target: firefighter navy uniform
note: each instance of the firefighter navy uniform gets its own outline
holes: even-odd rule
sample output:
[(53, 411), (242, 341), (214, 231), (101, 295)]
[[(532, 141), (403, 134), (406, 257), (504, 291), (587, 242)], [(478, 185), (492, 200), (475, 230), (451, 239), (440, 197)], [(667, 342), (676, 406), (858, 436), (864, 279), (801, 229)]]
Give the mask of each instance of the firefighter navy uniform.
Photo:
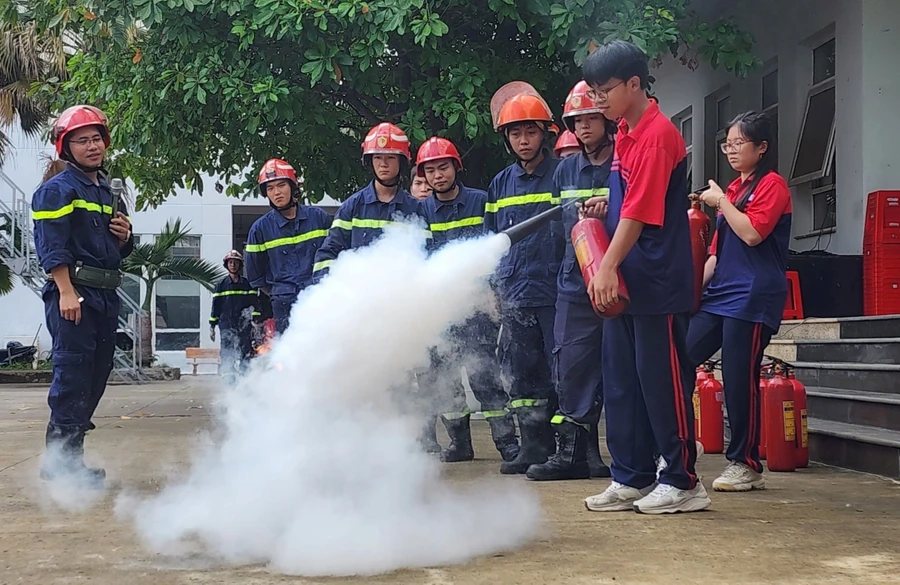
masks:
[[(500, 378), (496, 354), (499, 326), (486, 312), (479, 312), (461, 325), (452, 327), (448, 333), (449, 349), (441, 352), (432, 350), (432, 369), (424, 376), (426, 389), (437, 393), (439, 410), (451, 441), (451, 447), (442, 455), (445, 461), (471, 459), (474, 455), (471, 445), (470, 417), (459, 369), (462, 361), (467, 362), (467, 373), (474, 396), (480, 403), (483, 415), (490, 425), (494, 442), (504, 460), (513, 460), (518, 450), (514, 421), (506, 407), (508, 399)], [(458, 194), (452, 201), (442, 201), (433, 195), (424, 200), (422, 206), (432, 237), (431, 249), (436, 250), (452, 241), (483, 236), (487, 195), (485, 191), (469, 188), (457, 181)]]
[[(554, 314), (557, 295), (557, 277), (563, 254), (562, 227), (560, 221), (552, 221), (513, 246), (500, 262), (493, 279), (500, 299), (502, 332), (500, 341), (501, 369), (509, 384), (510, 407), (517, 415), (522, 436), (522, 457), (541, 451), (544, 459), (555, 450), (554, 433), (549, 421), (555, 409), (556, 396), (551, 371)], [(522, 222), (559, 204), (553, 195), (553, 174), (560, 161), (545, 154), (544, 158), (530, 174), (518, 163), (512, 164), (497, 175), (489, 185), (484, 225), (487, 233), (497, 233)], [(501, 466), (501, 472), (524, 473), (528, 466)]]
[(384, 228), (393, 223), (398, 223), (404, 218), (419, 217), (424, 219), (421, 208), (421, 202), (404, 189), (398, 188), (391, 202), (383, 202), (378, 199), (373, 181), (345, 201), (337, 211), (326, 239), (316, 254), (313, 269), (317, 278), (324, 276), (330, 266), (337, 258), (341, 252), (366, 246), (372, 243), (382, 235)]
[(274, 208), (256, 221), (251, 227), (245, 251), (247, 277), (252, 288), (262, 289), (267, 288), (278, 333), (282, 333), (288, 328), (291, 308), (299, 293), (313, 283), (313, 266), (317, 252), (325, 240), (332, 222), (330, 216), (320, 208), (297, 204), (296, 218), (288, 219)]
[(252, 288), (248, 279), (242, 276), (235, 282), (230, 276), (226, 276), (217, 286), (213, 295), (211, 315), (209, 321), (211, 327), (218, 326), (220, 333), (221, 358), (223, 370), (226, 374), (232, 375), (237, 371), (243, 372), (253, 352), (252, 343), (252, 320), (260, 316), (258, 309), (258, 292)]
[(98, 174), (99, 186), (71, 163), (66, 170), (47, 181), (35, 193), (32, 200), (35, 246), (42, 269), (47, 272), (64, 265), (69, 267), (76, 293), (82, 298), (80, 323), (64, 319), (59, 308), (60, 292), (51, 278), (42, 290), (47, 327), (52, 337), (52, 362), (53, 374), (49, 394), (50, 419), (47, 431), (47, 443), (59, 442), (80, 460), (85, 433), (95, 428), (91, 420), (105, 390), (108, 378), (112, 370), (120, 303), (117, 293), (120, 262), (133, 251), (133, 237), (120, 249), (120, 240), (109, 231), (114, 211), (114, 201), (108, 183)]

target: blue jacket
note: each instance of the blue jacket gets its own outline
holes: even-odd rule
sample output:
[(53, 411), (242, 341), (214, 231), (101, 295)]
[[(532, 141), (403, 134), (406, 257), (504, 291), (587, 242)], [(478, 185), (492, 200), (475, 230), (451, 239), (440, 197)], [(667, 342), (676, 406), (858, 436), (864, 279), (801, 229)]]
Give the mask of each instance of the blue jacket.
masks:
[(246, 250), (246, 271), (251, 287), (259, 289), (268, 286), (271, 297), (295, 297), (305, 288), (313, 283), (313, 265), (316, 252), (324, 241), (331, 223), (331, 218), (325, 211), (317, 207), (298, 205), (296, 218), (290, 220), (274, 209), (255, 221), (250, 230)]
[(558, 298), (567, 302), (590, 303), (585, 284), (575, 253), (570, 233), (578, 220), (578, 201), (582, 202), (591, 197), (609, 196), (609, 178), (612, 160), (612, 155), (604, 164), (594, 166), (583, 153), (563, 159), (554, 173), (554, 197), (559, 198), (563, 209), (563, 233), (565, 241), (565, 250), (557, 281), (558, 287)]
[(258, 292), (251, 287), (249, 280), (245, 277), (240, 277), (236, 283), (227, 275), (217, 286), (213, 294), (211, 316), (209, 321), (211, 326), (219, 326), (220, 330), (229, 329), (237, 330), (249, 327), (252, 317), (259, 316), (258, 297)]
[(421, 208), (421, 202), (417, 200), (406, 190), (399, 189), (392, 201), (387, 204), (378, 200), (373, 182), (354, 194), (343, 203), (337, 212), (325, 242), (316, 254), (314, 271), (318, 277), (325, 275), (329, 266), (334, 262), (342, 251), (367, 246), (381, 236), (385, 227), (390, 224), (399, 222), (403, 217), (424, 217)]
[[(495, 284), (501, 299), (506, 306), (533, 307), (554, 306), (557, 298), (557, 277), (563, 254), (562, 227), (561, 222), (553, 221), (514, 245), (501, 261), (495, 273)], [(518, 163), (510, 165), (495, 177), (489, 187), (485, 218), (485, 232), (497, 233), (558, 205), (560, 201), (553, 196), (553, 174), (560, 160), (546, 156), (532, 174), (528, 174)]]
[[(62, 265), (73, 265), (80, 260), (85, 266), (113, 270), (118, 269), (123, 258), (127, 257), (133, 250), (133, 237), (120, 249), (119, 241), (109, 230), (113, 209), (113, 198), (107, 182), (101, 177), (97, 186), (83, 172), (70, 165), (66, 170), (50, 179), (38, 188), (32, 199), (35, 247), (42, 269), (48, 273), (53, 269)], [(84, 304), (111, 317), (117, 315), (119, 310), (119, 301), (116, 291), (77, 286), (77, 290), (84, 299)], [(44, 286), (44, 294), (56, 287), (52, 280)], [(125, 211), (124, 206), (121, 202), (118, 209)]]
[(451, 201), (445, 202), (440, 200), (433, 194), (422, 202), (422, 209), (432, 235), (431, 249), (438, 249), (452, 240), (480, 237), (484, 235), (484, 219), (487, 196), (485, 191), (466, 187), (462, 183), (458, 183), (459, 191), (456, 197)]

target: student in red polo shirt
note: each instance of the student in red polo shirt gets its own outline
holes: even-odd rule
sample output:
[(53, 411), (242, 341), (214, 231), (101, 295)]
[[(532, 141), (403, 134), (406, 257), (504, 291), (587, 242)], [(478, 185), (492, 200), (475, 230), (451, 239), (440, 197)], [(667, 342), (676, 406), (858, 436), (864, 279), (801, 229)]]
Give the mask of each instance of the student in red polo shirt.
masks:
[(772, 147), (775, 139), (771, 122), (764, 114), (749, 112), (739, 116), (731, 123), (722, 149), (733, 169), (741, 174), (724, 192), (714, 181), (709, 181), (710, 188), (699, 197), (704, 203), (719, 210), (716, 232), (705, 269), (704, 284), (708, 283), (702, 299), (700, 312), (692, 318), (688, 335), (688, 347), (692, 365), (700, 365), (721, 348), (725, 398), (732, 434), (726, 457), (729, 463), (722, 475), (712, 483), (715, 491), (748, 491), (766, 487), (759, 456), (760, 400), (758, 383), (763, 353), (771, 337), (779, 328), (787, 293), (786, 273), (792, 214), (790, 193), (786, 182), (774, 169), (776, 162)]
[[(687, 215), (688, 199), (685, 144), (677, 128), (646, 95), (649, 73), (647, 56), (632, 43), (616, 41), (598, 48), (584, 62), (583, 73), (604, 116), (619, 121), (607, 202), (600, 198), (588, 201), (594, 215), (603, 216), (611, 242), (587, 291), (599, 308), (610, 308), (618, 301), (618, 269), (626, 282), (631, 298), (627, 312), (604, 323), (602, 354), (608, 448), (612, 456), (612, 482), (603, 493), (585, 499), (587, 509), (597, 511), (631, 510), (649, 514), (700, 511), (710, 506), (709, 496), (695, 473), (696, 450), (692, 404), (685, 388), (692, 387), (694, 373), (687, 355), (686, 340), (693, 294), (691, 249)], [(656, 476), (655, 454), (663, 456), (667, 466)]]

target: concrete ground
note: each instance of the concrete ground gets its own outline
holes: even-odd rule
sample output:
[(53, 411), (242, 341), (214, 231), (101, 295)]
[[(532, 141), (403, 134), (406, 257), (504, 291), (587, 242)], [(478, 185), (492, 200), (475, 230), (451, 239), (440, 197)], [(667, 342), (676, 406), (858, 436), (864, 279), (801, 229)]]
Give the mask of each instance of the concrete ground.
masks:
[[(769, 489), (749, 494), (714, 494), (710, 512), (652, 518), (631, 513), (598, 514), (585, 511), (581, 499), (604, 489), (607, 482), (599, 480), (530, 484), (539, 492), (549, 523), (544, 535), (522, 549), (473, 560), (464, 565), (399, 571), (379, 577), (310, 579), (277, 575), (264, 566), (225, 568), (197, 558), (166, 558), (142, 549), (130, 525), (117, 519), (113, 511), (114, 494), (124, 488), (148, 491), (158, 489), (163, 461), (184, 464), (191, 436), (210, 422), (205, 402), (212, 379), (188, 379), (139, 387), (111, 386), (95, 420), (99, 428), (88, 438), (91, 451), (106, 464), (113, 489), (89, 512), (64, 512), (47, 504), (37, 473), (47, 412), (44, 387), (0, 387), (0, 584), (35, 584), (90, 583), (102, 585), (128, 585), (313, 583), (454, 584), (675, 584), (875, 584), (900, 583), (900, 485), (881, 478), (815, 466), (797, 473), (768, 475)], [(498, 457), (491, 447), (486, 425), (481, 421), (473, 423), (479, 460), (445, 467), (450, 482), (497, 475)], [(707, 488), (724, 463), (721, 456), (705, 455), (698, 466)]]

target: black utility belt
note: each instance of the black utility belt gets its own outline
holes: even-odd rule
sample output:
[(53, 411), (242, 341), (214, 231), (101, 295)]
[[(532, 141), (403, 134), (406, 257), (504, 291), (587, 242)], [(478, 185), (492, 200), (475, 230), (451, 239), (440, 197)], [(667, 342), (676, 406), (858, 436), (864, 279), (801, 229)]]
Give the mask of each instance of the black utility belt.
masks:
[(122, 279), (122, 273), (118, 270), (111, 270), (98, 268), (84, 265), (81, 261), (69, 266), (69, 271), (70, 279), (73, 285), (77, 285), (107, 290), (116, 290), (121, 285)]

